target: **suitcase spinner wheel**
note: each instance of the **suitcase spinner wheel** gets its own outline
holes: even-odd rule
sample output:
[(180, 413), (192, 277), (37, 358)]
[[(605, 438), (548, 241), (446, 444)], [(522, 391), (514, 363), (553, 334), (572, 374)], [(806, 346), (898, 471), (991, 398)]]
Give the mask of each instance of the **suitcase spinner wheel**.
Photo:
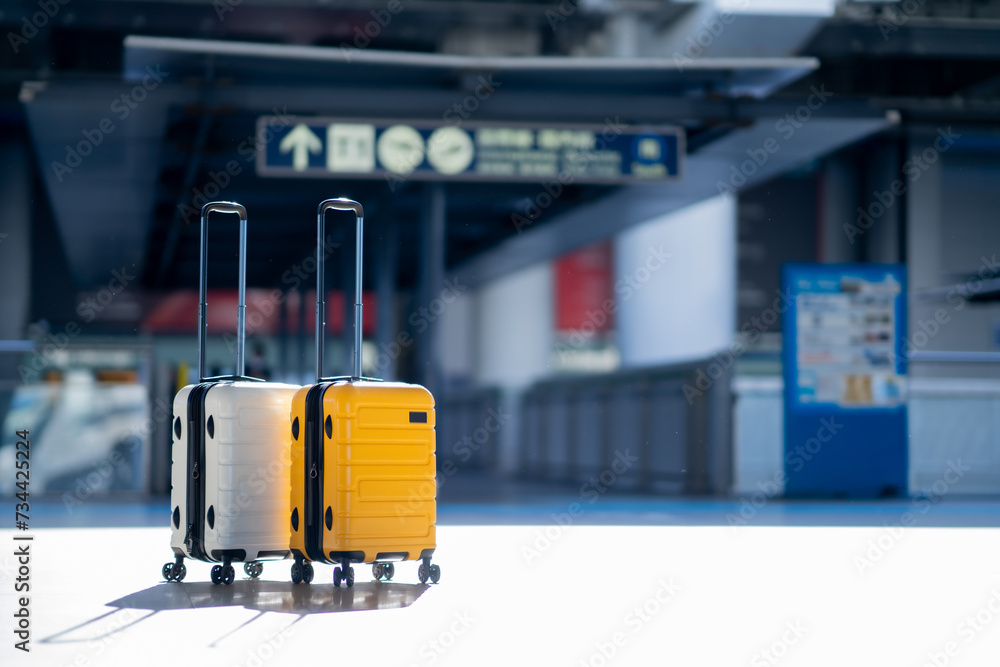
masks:
[(348, 565), (342, 566), (337, 566), (334, 568), (333, 581), (335, 587), (339, 587), (342, 581), (346, 584), (347, 587), (353, 587), (355, 580), (354, 568)]
[(314, 569), (311, 563), (302, 561), (301, 559), (296, 559), (296, 561), (291, 567), (291, 579), (294, 584), (305, 583), (311, 583), (314, 577)]
[(440, 579), (440, 567), (436, 564), (428, 564), (427, 562), (423, 562), (418, 568), (418, 578), (421, 584), (425, 584), (429, 578), (433, 584), (437, 584)]
[(165, 563), (162, 569), (162, 575), (165, 581), (175, 581), (180, 582), (185, 578), (187, 570), (185, 565), (182, 561), (182, 557), (178, 556), (176, 562), (170, 563), (172, 562)]
[(215, 565), (211, 570), (211, 579), (212, 583), (217, 585), (222, 584), (227, 585), (231, 585), (235, 578), (235, 570), (231, 564), (227, 564), (223, 565)]

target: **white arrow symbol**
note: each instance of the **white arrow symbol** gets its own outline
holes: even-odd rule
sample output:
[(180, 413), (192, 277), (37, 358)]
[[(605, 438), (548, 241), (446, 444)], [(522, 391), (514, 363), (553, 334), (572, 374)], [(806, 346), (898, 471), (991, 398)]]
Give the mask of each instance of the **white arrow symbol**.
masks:
[(309, 153), (317, 154), (322, 151), (322, 143), (319, 139), (306, 124), (300, 123), (295, 126), (282, 140), (279, 145), (280, 152), (283, 154), (293, 151), (293, 168), (297, 171), (303, 171), (307, 169), (309, 160)]

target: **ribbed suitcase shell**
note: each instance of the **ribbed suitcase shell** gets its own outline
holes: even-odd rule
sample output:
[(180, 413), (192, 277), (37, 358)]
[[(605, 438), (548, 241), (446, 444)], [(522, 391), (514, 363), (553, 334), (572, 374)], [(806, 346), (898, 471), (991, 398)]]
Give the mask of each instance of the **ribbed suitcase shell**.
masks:
[[(440, 566), (430, 563), (436, 546), (435, 414), (433, 396), (420, 385), (385, 382), (362, 377), (362, 293), (363, 207), (356, 201), (339, 198), (323, 200), (317, 210), (316, 384), (301, 388), (293, 397), (291, 413), (292, 450), (290, 544), (295, 560), (291, 573), (293, 583), (313, 580), (312, 561), (340, 563), (334, 570), (334, 585), (339, 585), (342, 576), (349, 587), (355, 582), (352, 562), (375, 562), (372, 576), (392, 578), (395, 560), (423, 560), (417, 572), (421, 582), (439, 582)], [(323, 377), (325, 292), (323, 241), (325, 234), (325, 215), (330, 210), (353, 211), (356, 219), (353, 372), (350, 377), (328, 378)]]
[[(205, 484), (204, 510), (196, 517), (189, 517), (187, 504), (190, 469), (188, 462), (189, 415), (188, 398), (195, 385), (183, 387), (175, 397), (173, 408), (175, 417), (172, 430), (171, 547), (176, 554), (197, 558), (185, 541), (190, 522), (200, 521), (203, 531), (206, 560), (221, 561), (226, 554), (236, 561), (250, 561), (265, 558), (283, 558), (288, 555), (289, 533), (287, 518), (289, 505), (290, 441), (289, 406), (298, 386), (285, 384), (254, 382), (217, 382), (211, 384), (204, 398), (204, 413), (199, 428), (203, 429), (205, 466), (199, 477)], [(213, 422), (212, 436), (206, 426), (210, 416)], [(214, 520), (210, 525), (207, 517), (211, 508)]]
[[(298, 521), (293, 521), (290, 544), (293, 552), (309, 560), (365, 562), (420, 559), (431, 556), (436, 545), (435, 417), (433, 396), (420, 385), (363, 381), (327, 383), (323, 391), (321, 415), (307, 415), (306, 398), (311, 387), (302, 387), (292, 399), (292, 465), (291, 488), (292, 510)], [(306, 430), (315, 422), (322, 426), (322, 502), (313, 525), (307, 523), (306, 488), (311, 475), (306, 466)], [(310, 530), (322, 531), (322, 554), (307, 552), (307, 535)]]

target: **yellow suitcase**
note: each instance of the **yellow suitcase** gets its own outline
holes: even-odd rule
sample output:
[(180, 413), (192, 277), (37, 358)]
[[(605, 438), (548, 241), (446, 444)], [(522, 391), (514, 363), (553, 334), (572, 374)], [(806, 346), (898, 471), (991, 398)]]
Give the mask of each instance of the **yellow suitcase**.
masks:
[[(362, 322), (361, 269), (363, 234), (363, 206), (348, 199), (329, 199), (319, 204), (318, 217), (316, 337), (316, 384), (303, 387), (293, 396), (291, 416), (292, 425), (290, 547), (295, 560), (290, 572), (293, 583), (311, 582), (314, 575), (313, 561), (335, 564), (333, 582), (354, 586), (354, 563), (371, 563), (374, 579), (392, 579), (397, 561), (419, 560), (418, 577), (421, 583), (440, 581), (440, 567), (430, 562), (436, 547), (436, 452), (434, 399), (424, 386), (362, 378), (361, 363)], [(352, 376), (323, 378), (324, 304), (324, 259), (325, 219), (327, 210), (354, 211), (356, 218), (356, 273), (354, 327), (354, 367)]]

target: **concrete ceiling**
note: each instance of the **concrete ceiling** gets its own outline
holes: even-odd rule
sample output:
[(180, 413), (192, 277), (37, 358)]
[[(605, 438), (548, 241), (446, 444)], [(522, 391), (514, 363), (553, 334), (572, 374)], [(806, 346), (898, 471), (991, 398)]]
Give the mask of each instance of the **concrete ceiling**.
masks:
[[(384, 3), (362, 0), (332, 7), (310, 0), (280, 4), (264, 0), (247, 0), (220, 16), (208, 3), (126, 0), (103, 3), (78, 0), (19, 52), (0, 54), (0, 88), (13, 85), (32, 136), (41, 175), (74, 276), (80, 288), (106, 284), (111, 267), (135, 266), (146, 289), (190, 286), (197, 257), (188, 251), (196, 237), (176, 211), (231, 158), (238, 144), (253, 132), (255, 118), (276, 108), (303, 115), (440, 119), (442, 111), (467, 94), (478, 76), (490, 73), (505, 85), (476, 111), (476, 120), (601, 123), (608, 116), (620, 116), (624, 122), (678, 124), (687, 130), (689, 151), (684, 180), (662, 186), (572, 186), (524, 233), (514, 230), (509, 217), (539, 191), (536, 184), (448, 185), (448, 264), (466, 281), (477, 282), (552, 256), (711, 195), (751, 150), (777, 135), (781, 148), (742, 185), (748, 187), (893, 126), (886, 117), (937, 123), (954, 119), (996, 125), (997, 91), (991, 60), (1000, 57), (997, 21), (939, 14), (946, 4), (929, 0), (885, 39), (880, 25), (895, 11), (890, 3), (837, 3), (835, 12), (741, 12), (731, 21), (722, 2), (583, 2), (554, 30), (546, 16), (561, 4), (542, 0), (452, 3), (411, 0), (405, 20), (393, 20), (361, 51), (349, 47)], [(275, 280), (274, 270), (302, 255), (300, 246), (286, 241), (290, 231), (308, 238), (309, 214), (290, 216), (290, 207), (349, 191), (372, 202), (375, 242), (384, 233), (377, 221), (394, 220), (401, 228), (401, 280), (418, 270), (414, 226), (423, 198), (415, 186), (391, 194), (370, 184), (303, 179), (298, 183), (266, 181), (247, 168), (227, 186), (224, 196), (246, 202), (256, 216), (266, 249), (250, 279), (263, 286)], [(800, 108), (816, 85), (838, 93), (787, 139), (775, 129), (780, 119)], [(535, 45), (521, 54), (480, 53), (454, 34), (498, 33), (512, 43)], [(13, 31), (34, 3), (12, 0), (0, 23)], [(125, 104), (152, 71), (163, 75), (133, 108)], [(542, 36), (524, 43), (515, 31)], [(692, 40), (701, 40), (703, 48), (689, 51)], [(155, 35), (126, 37), (134, 29)]]

